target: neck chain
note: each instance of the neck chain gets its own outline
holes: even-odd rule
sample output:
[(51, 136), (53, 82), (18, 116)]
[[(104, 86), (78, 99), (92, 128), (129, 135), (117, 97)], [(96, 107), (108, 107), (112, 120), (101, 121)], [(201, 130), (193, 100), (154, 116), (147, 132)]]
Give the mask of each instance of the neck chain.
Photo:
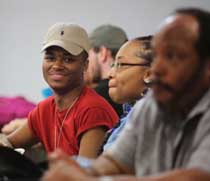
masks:
[(55, 121), (55, 125), (54, 136), (55, 134), (54, 142), (55, 146), (54, 144), (54, 149), (56, 149), (59, 145), (62, 133), (62, 128), (63, 130), (64, 123), (70, 111), (77, 101), (79, 97), (80, 96), (78, 96), (69, 107), (64, 117), (64, 118), (61, 123), (61, 126), (58, 127), (59, 129), (58, 136), (58, 140), (57, 138), (57, 125)]

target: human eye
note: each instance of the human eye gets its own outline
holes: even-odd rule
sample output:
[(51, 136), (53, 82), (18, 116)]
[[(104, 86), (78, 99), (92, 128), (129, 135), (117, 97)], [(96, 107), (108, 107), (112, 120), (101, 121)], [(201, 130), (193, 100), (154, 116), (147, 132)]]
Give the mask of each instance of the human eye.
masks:
[(116, 67), (115, 66), (115, 62), (113, 62), (110, 64), (110, 68)]
[(183, 49), (177, 49), (172, 51), (168, 51), (166, 54), (166, 56), (167, 60), (175, 64), (176, 63), (180, 63), (178, 62), (183, 61), (187, 59), (188, 59), (189, 55), (188, 57), (189, 54), (184, 51), (184, 47)]
[(71, 63), (75, 61), (76, 60), (69, 56), (64, 56), (63, 59), (64, 62), (67, 63)]
[(116, 69), (120, 68), (121, 64), (121, 63), (114, 61), (116, 62), (112, 62), (110, 66), (112, 68), (116, 68)]
[(177, 54), (173, 51), (168, 51), (167, 53), (166, 51), (166, 56), (168, 59), (169, 60), (173, 60), (177, 58)]
[(51, 62), (51, 61), (55, 61), (56, 57), (52, 54), (45, 54), (44, 57), (45, 60)]
[(74, 56), (67, 54), (65, 55), (63, 55), (63, 62), (69, 64), (74, 62), (80, 59), (77, 58), (77, 56)]
[(117, 68), (120, 69), (122, 67), (123, 63), (119, 62), (117, 62), (116, 65)]
[(172, 50), (173, 51), (167, 51), (165, 55), (165, 56), (167, 60), (168, 61), (174, 63), (175, 63), (179, 60), (179, 56), (177, 52)]

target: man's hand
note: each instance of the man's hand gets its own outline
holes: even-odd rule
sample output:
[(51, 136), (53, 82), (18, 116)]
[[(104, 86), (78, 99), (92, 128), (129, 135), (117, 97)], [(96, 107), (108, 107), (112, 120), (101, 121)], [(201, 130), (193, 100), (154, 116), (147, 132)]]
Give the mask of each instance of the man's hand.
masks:
[(27, 122), (27, 118), (24, 118), (20, 119), (15, 119), (9, 122), (8, 124), (4, 125), (2, 129), (1, 130), (2, 133), (8, 135), (13, 132)]
[(61, 181), (80, 180), (93, 180), (86, 172), (85, 170), (80, 167), (78, 163), (66, 154), (64, 153), (60, 150), (56, 150), (55, 152), (50, 155), (49, 160), (49, 169), (43, 176), (41, 180), (44, 181)]
[(3, 146), (13, 148), (12, 144), (10, 143), (6, 135), (2, 134), (0, 134), (0, 146)]

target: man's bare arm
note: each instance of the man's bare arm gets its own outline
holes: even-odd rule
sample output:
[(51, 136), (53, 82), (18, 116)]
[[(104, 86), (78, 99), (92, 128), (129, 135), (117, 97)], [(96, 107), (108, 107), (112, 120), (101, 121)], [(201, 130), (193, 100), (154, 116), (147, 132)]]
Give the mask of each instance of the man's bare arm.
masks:
[(12, 145), (14, 148), (23, 147), (27, 147), (32, 145), (38, 142), (37, 139), (36, 139), (28, 125), (28, 124), (27, 120), (23, 125), (13, 132), (7, 136), (7, 137), (9, 141)]
[(134, 174), (134, 171), (118, 162), (113, 158), (109, 155), (107, 154), (103, 154), (94, 161), (91, 167), (88, 168), (87, 171), (90, 175), (100, 176), (101, 175), (109, 175), (126, 174)]
[(128, 168), (115, 160), (109, 155), (106, 152), (93, 162), (93, 163), (90, 167), (85, 169), (81, 168), (78, 164), (67, 155), (59, 151), (60, 152), (56, 151), (51, 157), (51, 165), (49, 170), (45, 174), (43, 178), (44, 181), (62, 180), (61, 178), (65, 178), (64, 180), (85, 180), (98, 181), (104, 176), (109, 176), (109, 179), (115, 181), (127, 181), (125, 180), (134, 181), (190, 181), (210, 181), (210, 173), (197, 169), (181, 169), (167, 172), (154, 176), (136, 177), (133, 171)]
[(85, 132), (81, 137), (79, 149), (79, 154), (77, 155), (89, 158), (96, 158), (98, 155), (99, 150), (104, 140), (105, 134), (106, 134), (106, 130), (102, 127), (95, 127), (97, 128), (93, 128)]
[[(152, 181), (210, 181), (210, 174), (204, 171), (202, 171), (198, 169), (184, 169), (182, 170), (177, 170), (164, 173), (158, 176), (152, 176), (144, 177), (128, 176), (129, 175), (121, 176), (116, 176), (110, 177), (110, 180), (115, 181)], [(101, 178), (97, 179), (100, 180), (100, 179)], [(96, 178), (95, 180), (97, 180)]]

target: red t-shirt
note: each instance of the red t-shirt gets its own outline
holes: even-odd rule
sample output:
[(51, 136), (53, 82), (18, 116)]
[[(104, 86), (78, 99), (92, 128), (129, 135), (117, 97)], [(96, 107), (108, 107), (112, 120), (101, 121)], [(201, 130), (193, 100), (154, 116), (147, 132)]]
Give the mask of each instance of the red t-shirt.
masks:
[[(82, 92), (79, 98), (72, 107), (63, 123), (62, 131), (60, 131), (60, 127), (68, 109), (62, 111), (58, 111), (53, 97), (52, 96), (46, 99), (39, 103), (35, 109), (31, 111), (28, 117), (28, 123), (30, 128), (36, 137), (41, 141), (45, 148), (48, 153), (53, 151), (58, 147), (70, 155), (77, 155), (79, 151), (79, 146), (78, 144), (81, 134), (92, 128), (100, 126), (104, 126), (108, 129), (112, 128), (119, 120), (118, 116), (109, 103), (106, 102), (105, 99), (100, 96), (93, 90), (86, 87)], [(56, 148), (55, 142), (57, 142), (57, 146)], [(57, 129), (57, 131), (54, 130)]]

